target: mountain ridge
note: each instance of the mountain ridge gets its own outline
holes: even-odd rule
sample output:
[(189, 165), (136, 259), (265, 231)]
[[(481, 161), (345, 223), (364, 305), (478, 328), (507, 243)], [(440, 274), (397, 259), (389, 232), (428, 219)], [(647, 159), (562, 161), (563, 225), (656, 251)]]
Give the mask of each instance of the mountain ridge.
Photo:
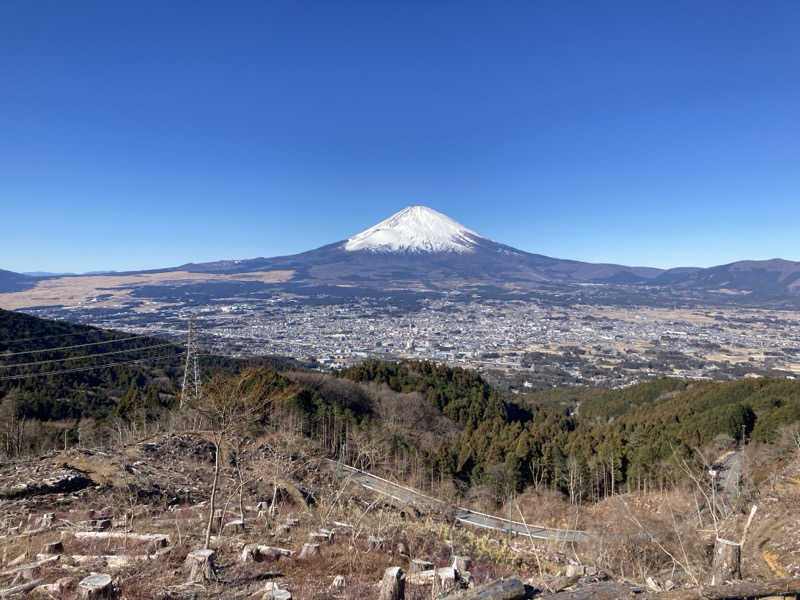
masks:
[[(487, 238), (439, 212), (425, 206), (409, 206), (375, 225), (347, 238), (293, 255), (184, 264), (176, 267), (114, 273), (113, 277), (184, 272), (235, 277), (239, 274), (278, 271), (290, 273), (288, 282), (305, 287), (324, 286), (357, 286), (382, 289), (449, 290), (489, 287), (508, 290), (533, 290), (540, 286), (603, 285), (631, 291), (656, 290), (661, 294), (692, 297), (713, 301), (757, 303), (764, 301), (797, 303), (800, 299), (800, 263), (784, 259), (756, 260), (747, 259), (713, 267), (680, 267), (669, 269), (608, 263), (592, 263), (531, 253)], [(13, 292), (33, 288), (39, 281), (55, 279), (32, 277), (8, 271), (0, 271), (0, 292)], [(65, 274), (64, 279), (82, 276)]]

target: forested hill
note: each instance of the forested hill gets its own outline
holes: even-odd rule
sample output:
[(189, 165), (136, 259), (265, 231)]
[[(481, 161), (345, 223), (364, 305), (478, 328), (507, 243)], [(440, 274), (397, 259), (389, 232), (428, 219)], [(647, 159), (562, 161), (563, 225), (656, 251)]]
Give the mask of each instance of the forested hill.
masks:
[[(8, 397), (13, 398), (24, 417), (42, 420), (88, 417), (101, 418), (131, 407), (146, 408), (151, 411), (169, 408), (179, 393), (183, 374), (183, 348), (162, 339), (43, 319), (0, 309), (0, 405)], [(283, 368), (295, 365), (291, 360), (269, 359), (244, 360), (201, 355), (200, 361), (204, 376), (235, 373), (248, 365)]]
[[(516, 396), (504, 401), (476, 372), (424, 362), (388, 362), (368, 361), (336, 373), (341, 377), (360, 382), (379, 382), (398, 392), (421, 392), (427, 401), (463, 427), (453, 443), (441, 445), (429, 462), (430, 468), (473, 483), (483, 483), (498, 488), (538, 483), (565, 489), (571, 484), (580, 497), (599, 498), (624, 484), (669, 483), (682, 477), (675, 459), (692, 457), (695, 450), (722, 438), (734, 444), (744, 433), (757, 442), (775, 441), (780, 427), (800, 421), (800, 382), (782, 378), (747, 379), (721, 383), (661, 379), (618, 390), (575, 389)], [(580, 402), (578, 413), (558, 405), (568, 396)]]

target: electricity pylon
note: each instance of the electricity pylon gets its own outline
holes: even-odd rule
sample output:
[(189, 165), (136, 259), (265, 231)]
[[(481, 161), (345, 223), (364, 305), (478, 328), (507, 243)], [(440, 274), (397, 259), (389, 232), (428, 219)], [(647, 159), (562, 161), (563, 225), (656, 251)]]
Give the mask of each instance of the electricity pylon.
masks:
[(188, 335), (186, 349), (186, 358), (180, 405), (181, 408), (190, 400), (199, 401), (202, 396), (202, 392), (200, 374), (198, 363), (198, 357), (197, 336), (194, 319), (190, 317), (188, 325)]

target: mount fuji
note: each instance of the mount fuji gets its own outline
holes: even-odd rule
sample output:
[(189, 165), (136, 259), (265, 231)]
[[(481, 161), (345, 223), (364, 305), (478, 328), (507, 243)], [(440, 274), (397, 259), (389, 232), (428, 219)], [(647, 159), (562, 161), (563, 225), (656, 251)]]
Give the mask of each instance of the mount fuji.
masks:
[(800, 263), (783, 260), (744, 261), (708, 268), (685, 267), (668, 270), (567, 260), (526, 252), (492, 240), (426, 206), (409, 206), (379, 223), (347, 238), (297, 255), (181, 265), (171, 268), (106, 275), (31, 277), (0, 270), (0, 307), (68, 306), (79, 298), (75, 288), (89, 300), (90, 289), (94, 297), (108, 295), (108, 290), (131, 293), (122, 300), (155, 299), (178, 302), (190, 297), (199, 303), (234, 297), (267, 296), (278, 288), (306, 295), (339, 294), (422, 292), (444, 293), (455, 292), (489, 294), (565, 293), (576, 302), (673, 305), (677, 302), (800, 307)]
[(376, 252), (454, 252), (459, 253), (474, 252), (481, 240), (486, 239), (443, 214), (424, 206), (410, 206), (372, 227), (348, 239), (343, 248), (348, 251), (370, 250)]
[(546, 282), (644, 282), (655, 278), (663, 272), (659, 269), (564, 260), (526, 252), (491, 240), (439, 212), (424, 206), (409, 206), (377, 224), (346, 239), (300, 254), (282, 257), (183, 265), (179, 268), (194, 272), (231, 273), (268, 269), (293, 270), (293, 282), (308, 284), (316, 283), (340, 285), (356, 284), (367, 287), (388, 285), (412, 289), (440, 289), (488, 285), (509, 288), (523, 287)]

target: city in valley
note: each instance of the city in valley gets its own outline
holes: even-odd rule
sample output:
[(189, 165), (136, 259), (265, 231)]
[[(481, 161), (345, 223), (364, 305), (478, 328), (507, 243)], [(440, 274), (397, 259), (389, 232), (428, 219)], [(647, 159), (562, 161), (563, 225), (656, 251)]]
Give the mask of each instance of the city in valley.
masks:
[(431, 294), (371, 294), (349, 298), (276, 291), (270, 298), (219, 298), (205, 304), (141, 301), (133, 308), (92, 298), (73, 306), (29, 308), (31, 314), (185, 341), (188, 318), (195, 318), (205, 350), (239, 356), (288, 356), (319, 369), (339, 368), (371, 357), (385, 359), (422, 359), (475, 368), (512, 390), (536, 389), (556, 385), (597, 385), (619, 387), (650, 378), (668, 376), (722, 380), (745, 376), (774, 375), (793, 377), (800, 372), (800, 312), (740, 307), (664, 307), (597, 305), (563, 302), (559, 295), (540, 294), (534, 299), (485, 298), (463, 293)]

